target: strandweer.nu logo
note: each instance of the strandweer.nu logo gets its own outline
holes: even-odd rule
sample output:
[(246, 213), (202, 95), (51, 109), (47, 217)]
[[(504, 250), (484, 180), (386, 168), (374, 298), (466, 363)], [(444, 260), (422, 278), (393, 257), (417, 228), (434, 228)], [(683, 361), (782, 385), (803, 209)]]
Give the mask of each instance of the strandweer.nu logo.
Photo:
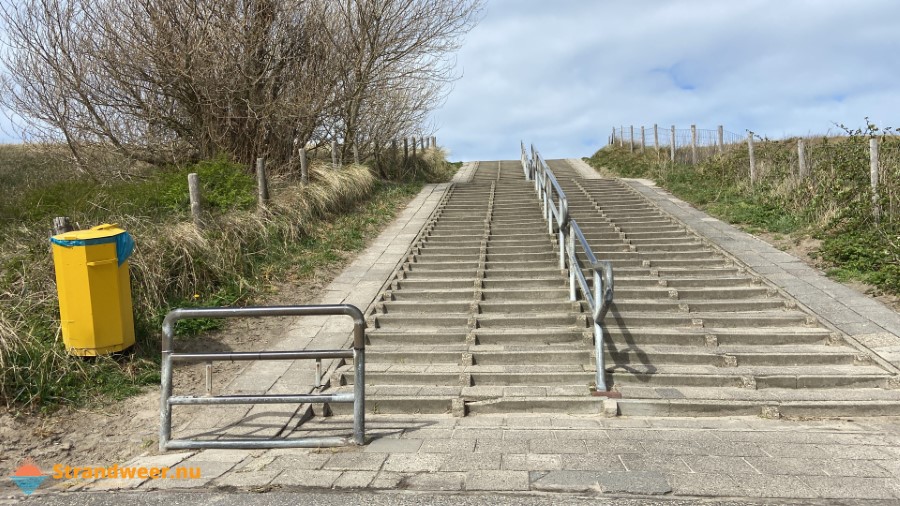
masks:
[(11, 479), (26, 495), (31, 495), (49, 476), (56, 480), (79, 478), (87, 480), (98, 479), (138, 479), (142, 480), (173, 479), (201, 479), (201, 467), (181, 467), (173, 468), (167, 467), (125, 466), (121, 467), (117, 464), (107, 467), (73, 467), (68, 465), (58, 464), (53, 465), (53, 475), (43, 474), (35, 462), (30, 458), (26, 458), (15, 471)]
[(11, 478), (14, 483), (27, 495), (31, 495), (41, 484), (48, 476), (44, 475), (34, 461), (27, 457), (16, 470), (14, 474)]

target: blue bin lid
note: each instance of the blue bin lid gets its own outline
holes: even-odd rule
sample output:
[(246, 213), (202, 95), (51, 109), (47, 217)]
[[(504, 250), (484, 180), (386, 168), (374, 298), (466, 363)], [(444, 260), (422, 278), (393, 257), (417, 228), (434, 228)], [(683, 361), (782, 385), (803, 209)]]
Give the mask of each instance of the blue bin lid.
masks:
[(121, 266), (132, 254), (134, 249), (135, 243), (131, 235), (126, 231), (120, 228), (115, 224), (102, 224), (87, 230), (68, 232), (54, 236), (50, 238), (51, 243), (64, 247), (82, 247), (103, 244), (115, 243), (118, 265)]

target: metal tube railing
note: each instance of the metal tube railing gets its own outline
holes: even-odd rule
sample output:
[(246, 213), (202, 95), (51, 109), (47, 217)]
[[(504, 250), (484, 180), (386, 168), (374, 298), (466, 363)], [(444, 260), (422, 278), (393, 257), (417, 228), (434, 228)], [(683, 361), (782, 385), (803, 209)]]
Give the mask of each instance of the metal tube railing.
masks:
[[(530, 161), (521, 142), (523, 168), (530, 167), (535, 181), (535, 186), (550, 233), (559, 232), (560, 268), (569, 270), (570, 300), (577, 301), (577, 289), (580, 289), (591, 311), (596, 357), (596, 387), (598, 391), (608, 391), (605, 376), (604, 340), (602, 322), (613, 300), (614, 292), (614, 281), (612, 265), (609, 261), (598, 261), (579, 226), (568, 214), (568, 200), (555, 175), (532, 144)], [(593, 286), (589, 285), (577, 254), (576, 246), (581, 247), (592, 273)], [(556, 203), (554, 208), (554, 192)]]
[(542, 191), (538, 194), (541, 199), (544, 217), (548, 224), (548, 234), (558, 234), (559, 250), (559, 269), (565, 269), (565, 244), (569, 219), (568, 208), (568, 200), (557, 179), (538, 151), (532, 148), (535, 158), (530, 162), (540, 176)]
[[(250, 307), (242, 308), (202, 308), (176, 309), (168, 313), (163, 322), (161, 377), (160, 434), (159, 445), (160, 451), (176, 449), (235, 448), (259, 449), (264, 448), (302, 448), (340, 446), (353, 443), (360, 445), (365, 444), (365, 321), (363, 313), (352, 304), (334, 305)], [(276, 403), (296, 404), (307, 403), (353, 403), (353, 438), (335, 437), (311, 437), (277, 440), (239, 439), (202, 441), (185, 439), (171, 440), (172, 405), (209, 405), (272, 404)], [(324, 359), (328, 358), (353, 359), (355, 372), (353, 393), (264, 395), (232, 395), (199, 397), (189, 396), (172, 396), (172, 370), (174, 362), (194, 362), (266, 360)], [(353, 318), (353, 344), (351, 349), (204, 353), (174, 353), (174, 332), (177, 321), (185, 319), (284, 316), (323, 316), (344, 315)], [(317, 384), (320, 374), (317, 367)]]

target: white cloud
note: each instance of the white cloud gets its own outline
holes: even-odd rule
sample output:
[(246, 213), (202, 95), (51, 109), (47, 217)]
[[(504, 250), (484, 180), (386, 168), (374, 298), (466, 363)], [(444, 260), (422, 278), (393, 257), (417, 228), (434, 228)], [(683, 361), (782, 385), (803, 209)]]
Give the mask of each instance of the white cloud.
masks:
[(612, 126), (652, 124), (714, 128), (719, 124), (738, 134), (748, 129), (773, 137), (834, 131), (833, 122), (860, 125), (865, 115), (888, 127), (900, 112), (900, 53), (891, 49), (894, 37), (900, 36), (900, 2), (888, 0), (845, 1), (835, 0), (755, 0), (751, 1), (693, 0), (667, 1), (633, 0), (626, 2), (570, 0), (553, 2), (530, 0), (489, 0), (485, 18), (469, 35), (457, 59), (463, 74), (444, 106), (433, 114), (441, 144), (449, 147), (455, 159), (516, 159), (519, 139), (533, 142), (549, 157), (586, 156), (604, 144)]

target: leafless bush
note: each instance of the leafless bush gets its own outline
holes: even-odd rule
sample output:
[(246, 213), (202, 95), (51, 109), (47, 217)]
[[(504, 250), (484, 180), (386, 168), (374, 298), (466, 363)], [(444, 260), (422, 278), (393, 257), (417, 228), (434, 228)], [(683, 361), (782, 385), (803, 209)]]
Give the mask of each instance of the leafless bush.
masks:
[(1, 4), (0, 15), (6, 27), (7, 48), (1, 57), (7, 69), (2, 84), (2, 103), (26, 119), (25, 133), (35, 140), (64, 142), (80, 167), (89, 169), (91, 155), (109, 148), (130, 158), (152, 163), (177, 162), (226, 154), (244, 164), (263, 154), (275, 162), (289, 160), (296, 145), (322, 145), (338, 139), (346, 159), (355, 144), (372, 152), (383, 148), (390, 138), (424, 132), (427, 113), (440, 103), (454, 75), (452, 55), (479, 15), (481, 0), (136, 0), (130, 3), (101, 0), (27, 0)]

